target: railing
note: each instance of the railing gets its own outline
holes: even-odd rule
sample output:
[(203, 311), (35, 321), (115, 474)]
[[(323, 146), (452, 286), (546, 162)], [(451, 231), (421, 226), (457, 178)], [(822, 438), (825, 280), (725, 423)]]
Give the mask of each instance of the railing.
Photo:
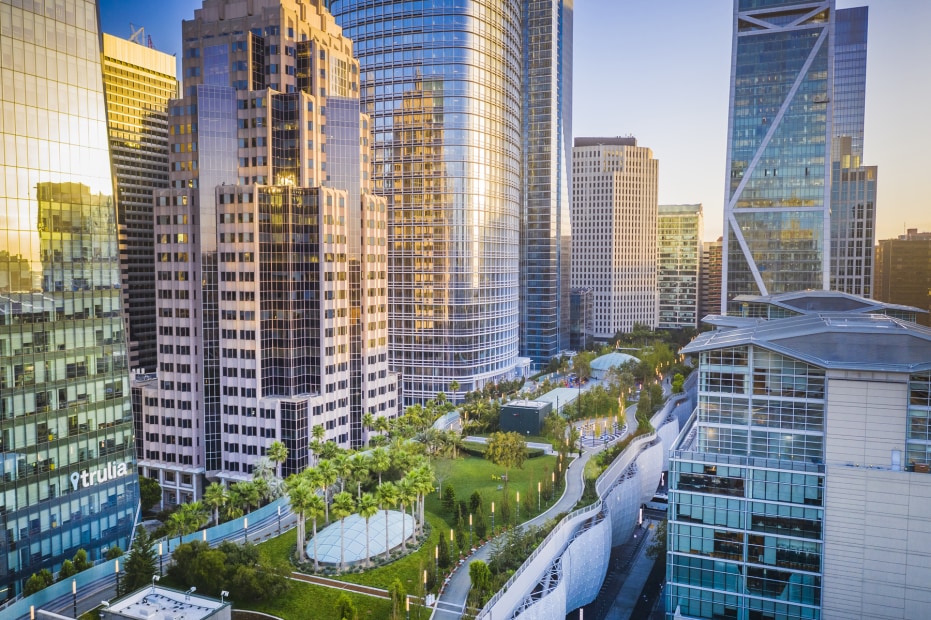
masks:
[[(30, 617), (30, 607), (52, 611), (70, 611), (72, 604), (72, 579), (75, 581), (79, 598), (83, 600), (88, 594), (110, 587), (108, 582), (116, 583), (116, 559), (98, 563), (89, 569), (79, 572), (71, 579), (58, 582), (28, 597), (17, 599), (7, 603), (6, 607), (0, 606), (0, 615), (5, 619), (13, 620), (17, 619), (24, 620)], [(160, 542), (166, 542), (169, 548), (164, 555), (170, 555), (170, 548), (175, 548), (182, 543), (205, 539), (210, 546), (215, 546), (224, 541), (245, 534), (246, 518), (252, 530), (269, 524), (270, 519), (277, 517), (280, 505), (282, 518), (291, 513), (288, 498), (282, 497), (259, 509), (242, 517), (178, 538), (163, 539), (155, 542), (156, 553)]]

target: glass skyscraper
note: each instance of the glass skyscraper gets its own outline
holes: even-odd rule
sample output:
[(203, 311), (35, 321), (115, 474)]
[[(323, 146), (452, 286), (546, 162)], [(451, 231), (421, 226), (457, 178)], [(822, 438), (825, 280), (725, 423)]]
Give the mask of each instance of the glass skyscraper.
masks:
[(0, 5), (0, 97), (2, 101), (0, 163), (0, 495), (0, 600), (19, 593), (25, 579), (44, 568), (55, 571), (81, 547), (94, 562), (113, 544), (127, 549), (138, 506), (138, 487), (133, 450), (133, 430), (125, 338), (121, 310), (119, 253), (102, 79), (96, 2), (73, 0), (17, 6), (4, 0)]
[(735, 296), (747, 294), (772, 294), (805, 289), (825, 289), (829, 286), (831, 145), (832, 130), (834, 31), (834, 0), (813, 3), (796, 0), (735, 0), (728, 136), (722, 307), (726, 310)]
[(572, 32), (573, 0), (523, 0), (522, 46), (523, 56), (522, 117), (522, 204), (520, 274), (520, 353), (539, 366), (569, 347), (569, 296), (571, 247), (570, 212), (570, 169), (572, 142)]
[(521, 1), (453, 0), (425, 2), (333, 0), (329, 8), (353, 44), (361, 66), (361, 96), (363, 109), (374, 121), (374, 192), (387, 196), (389, 215), (389, 345), (392, 368), (402, 373), (405, 402), (424, 402), (456, 381), (464, 392), (512, 374), (518, 365), (521, 207), (522, 47), (522, 5)]

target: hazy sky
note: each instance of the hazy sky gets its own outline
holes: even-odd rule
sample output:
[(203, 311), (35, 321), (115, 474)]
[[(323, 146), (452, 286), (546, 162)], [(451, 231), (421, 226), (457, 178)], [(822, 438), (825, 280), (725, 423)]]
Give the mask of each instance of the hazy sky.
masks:
[[(634, 135), (640, 145), (650, 147), (660, 162), (659, 203), (703, 203), (705, 218), (705, 239), (715, 239), (722, 233), (729, 75), (733, 2), (729, 0), (575, 0), (574, 37), (573, 134), (577, 136)], [(925, 31), (931, 20), (931, 0), (837, 0), (837, 8), (870, 5), (864, 165), (878, 165), (877, 240), (900, 235), (905, 227), (931, 231), (931, 172), (923, 168), (922, 145), (931, 145), (931, 40)], [(102, 30), (128, 39), (130, 32), (129, 23), (144, 27), (157, 49), (171, 53), (180, 52), (180, 20), (191, 19), (199, 0), (160, 0), (156, 1), (100, 0)]]

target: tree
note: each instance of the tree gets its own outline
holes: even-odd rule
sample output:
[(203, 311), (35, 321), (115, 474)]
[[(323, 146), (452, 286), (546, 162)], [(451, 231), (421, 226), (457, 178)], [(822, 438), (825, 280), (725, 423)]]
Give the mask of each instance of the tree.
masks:
[(338, 474), (340, 486), (340, 492), (344, 492), (346, 483), (352, 475), (353, 471), (350, 456), (344, 452), (333, 457), (330, 461), (334, 466)]
[(440, 567), (444, 569), (448, 568), (451, 563), (450, 551), (449, 546), (446, 541), (446, 536), (441, 532), (438, 543), (437, 561)]
[(398, 501), (398, 494), (395, 486), (391, 481), (387, 481), (378, 485), (376, 492), (376, 497), (380, 505), (385, 512), (385, 553), (384, 557), (387, 562), (389, 555), (389, 529), (388, 525), (389, 517), (389, 509), (395, 506)]
[(276, 475), (281, 479), (281, 468), (283, 464), (287, 459), (288, 455), (288, 449), (281, 441), (274, 441), (268, 446), (267, 455), (272, 462), (276, 464)]
[(684, 383), (685, 377), (680, 373), (676, 373), (673, 378), (672, 383), (672, 392), (677, 394), (684, 392)]
[(379, 513), (378, 502), (374, 496), (370, 493), (366, 493), (360, 497), (358, 503), (358, 511), (360, 516), (365, 519), (366, 529), (366, 556), (368, 565), (371, 566), (372, 563), (369, 551), (369, 519)]
[(473, 588), (477, 590), (480, 594), (484, 594), (490, 585), (491, 581), (491, 572), (487, 564), (481, 560), (475, 560), (470, 563), (469, 570), (469, 576)]
[(329, 488), (337, 481), (339, 474), (331, 461), (324, 459), (319, 461), (316, 470), (318, 482), (324, 495), (324, 500), (327, 505), (326, 512), (326, 522), (329, 523), (329, 510), (328, 506)]
[(395, 578), (391, 583), (389, 587), (389, 594), (391, 602), (391, 620), (401, 620), (405, 611), (405, 606), (406, 592), (402, 583), (399, 578)]
[(336, 602), (336, 609), (337, 611), (336, 620), (358, 620), (358, 612), (353, 602), (345, 593), (341, 593)]
[(23, 596), (29, 596), (55, 583), (52, 573), (47, 569), (42, 569), (38, 572), (31, 575), (24, 585), (23, 590)]
[(237, 492), (241, 500), (244, 513), (252, 512), (253, 507), (257, 507), (260, 501), (260, 492), (253, 481), (242, 481), (231, 484), (230, 489)]
[(667, 520), (664, 519), (657, 527), (654, 535), (654, 539), (647, 548), (646, 553), (647, 557), (653, 560), (664, 559), (667, 553)]
[(496, 432), (490, 436), (485, 453), (485, 458), (497, 465), (505, 469), (505, 487), (508, 483), (508, 474), (511, 467), (521, 469), (527, 456), (526, 444), (520, 434), (515, 432)]
[(357, 497), (361, 497), (361, 485), (363, 482), (367, 483), (369, 478), (369, 459), (359, 452), (351, 457), (350, 464), (351, 478), (357, 483)]
[(88, 561), (87, 556), (87, 551), (83, 549), (78, 549), (73, 558), (73, 564), (78, 573), (79, 572), (86, 570), (92, 566)]
[(118, 546), (114, 545), (107, 549), (105, 556), (106, 561), (113, 560), (122, 556), (124, 551)]
[(213, 511), (213, 521), (215, 525), (219, 523), (219, 510), (224, 507), (229, 499), (226, 488), (221, 483), (213, 482), (204, 490), (203, 503)]
[(149, 584), (156, 573), (157, 559), (155, 548), (155, 540), (143, 526), (138, 526), (124, 565), (125, 574), (122, 583), (125, 592), (130, 592)]
[(314, 570), (319, 572), (319, 565), (317, 547), (317, 522), (319, 518), (325, 514), (326, 504), (322, 498), (314, 493), (309, 499), (305, 509), (306, 515), (312, 519), (312, 529), (314, 545)]
[(61, 568), (58, 574), (58, 581), (64, 581), (69, 578), (75, 575), (78, 571), (76, 570), (72, 561), (66, 558), (63, 563)]
[(483, 505), (479, 504), (474, 512), (474, 526), (475, 534), (478, 539), (482, 540), (486, 537), (488, 526), (485, 516)]
[[(427, 463), (423, 462), (408, 474), (412, 481), (417, 497), (419, 516), (419, 527), (422, 534), (425, 520), (424, 508), (426, 495), (430, 493), (434, 488), (434, 479), (432, 470)], [(415, 527), (418, 527), (418, 520), (415, 518)]]
[(474, 513), (481, 507), (483, 503), (483, 499), (480, 493), (476, 489), (470, 497), (469, 504), (470, 511)]
[(157, 480), (143, 476), (139, 476), (140, 503), (142, 512), (149, 512), (155, 505), (160, 503), (162, 496), (162, 490)]
[[(413, 483), (410, 478), (406, 477), (399, 480), (395, 486), (397, 493), (397, 500), (401, 507), (403, 514), (408, 505), (412, 505), (416, 498), (416, 494)], [(406, 519), (402, 515), (402, 551), (407, 552), (406, 541)]]
[(368, 466), (370, 471), (378, 474), (378, 484), (382, 484), (382, 474), (391, 468), (391, 459), (387, 449), (380, 447), (375, 449), (370, 453)]
[(345, 566), (344, 557), (344, 544), (345, 540), (344, 531), (344, 521), (346, 517), (352, 514), (355, 508), (355, 504), (352, 494), (342, 491), (334, 496), (333, 501), (333, 512), (335, 517), (340, 520), (340, 571), (342, 572)]
[(447, 483), (444, 488), (443, 491), (442, 503), (444, 508), (447, 512), (452, 513), (455, 511), (456, 503), (456, 497), (454, 488), (451, 484)]
[[(288, 492), (289, 500), (292, 510), (297, 513), (298, 517), (296, 528), (297, 540), (296, 550), (298, 561), (305, 561), (305, 539), (306, 513), (312, 497), (318, 497), (306, 477), (296, 474), (289, 477), (286, 485)], [(315, 570), (316, 568), (316, 556), (315, 552)]]

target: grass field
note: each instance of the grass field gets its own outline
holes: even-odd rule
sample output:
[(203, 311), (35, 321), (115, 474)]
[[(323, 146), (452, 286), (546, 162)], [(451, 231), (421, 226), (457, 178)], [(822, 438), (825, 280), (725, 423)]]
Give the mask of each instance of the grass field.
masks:
[[(511, 526), (516, 519), (515, 501), (517, 491), (521, 494), (520, 522), (537, 515), (537, 482), (545, 492), (540, 505), (544, 511), (552, 501), (547, 502), (556, 457), (546, 456), (526, 460), (522, 469), (511, 469), (506, 489), (500, 477), (505, 473), (503, 469), (482, 458), (468, 456), (436, 464), (442, 478), (436, 484), (440, 488), (448, 483), (454, 487), (457, 501), (468, 501), (473, 492), (477, 491), (482, 495), (486, 519), (490, 531), (491, 519), (490, 505), (493, 500), (497, 505), (495, 528), (500, 532), (503, 526), (500, 513), (501, 501), (507, 491), (512, 507)], [(456, 526), (456, 517), (443, 508), (440, 492), (428, 494), (425, 510), (431, 533), (419, 549), (389, 564), (360, 573), (350, 573), (334, 578), (344, 581), (387, 589), (396, 577), (410, 594), (422, 595), (422, 571), (435, 562), (435, 550), (440, 535), (448, 536), (449, 530)], [(325, 620), (331, 616), (335, 617), (335, 602), (339, 594), (337, 590), (298, 582), (294, 582), (289, 593), (277, 600), (262, 602), (249, 608), (287, 619), (318, 618)], [(360, 619), (388, 617), (390, 609), (387, 601), (359, 595), (350, 595), (357, 607)], [(291, 530), (260, 545), (274, 557), (290, 557), (296, 542), (296, 531)], [(307, 536), (311, 537), (311, 524), (307, 525)], [(527, 498), (530, 498), (530, 514), (527, 513)], [(413, 606), (411, 618), (416, 618)], [(322, 528), (324, 523), (318, 522), (318, 528)]]

